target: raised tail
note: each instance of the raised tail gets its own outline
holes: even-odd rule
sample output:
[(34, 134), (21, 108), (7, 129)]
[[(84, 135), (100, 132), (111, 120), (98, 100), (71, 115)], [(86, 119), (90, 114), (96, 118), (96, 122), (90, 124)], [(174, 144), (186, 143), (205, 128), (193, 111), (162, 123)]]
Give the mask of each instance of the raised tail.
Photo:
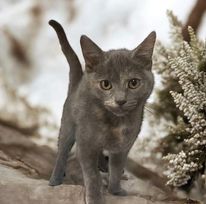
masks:
[(49, 23), (49, 25), (53, 27), (57, 34), (61, 47), (62, 50), (69, 64), (70, 68), (69, 76), (70, 80), (69, 87), (69, 93), (71, 93), (75, 90), (79, 83), (81, 79), (83, 74), (82, 67), (78, 58), (75, 52), (70, 45), (67, 38), (63, 28), (58, 22), (54, 20), (50, 20)]

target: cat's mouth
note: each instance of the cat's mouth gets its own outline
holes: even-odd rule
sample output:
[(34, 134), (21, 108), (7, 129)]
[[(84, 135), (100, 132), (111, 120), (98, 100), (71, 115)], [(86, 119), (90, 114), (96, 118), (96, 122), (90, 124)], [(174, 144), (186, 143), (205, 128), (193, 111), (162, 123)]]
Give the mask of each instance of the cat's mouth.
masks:
[(129, 112), (121, 110), (116, 110), (114, 111), (113, 109), (112, 113), (117, 116), (120, 117), (121, 117), (127, 114)]
[(115, 115), (119, 117), (122, 117), (126, 115), (133, 110), (134, 110), (137, 105), (137, 102), (131, 102), (123, 105), (119, 105), (112, 103), (113, 104), (107, 103), (104, 104), (106, 109), (111, 112)]
[(126, 110), (121, 107), (114, 107), (106, 106), (107, 109), (115, 115), (119, 117), (120, 117), (124, 116), (128, 114), (128, 110)]

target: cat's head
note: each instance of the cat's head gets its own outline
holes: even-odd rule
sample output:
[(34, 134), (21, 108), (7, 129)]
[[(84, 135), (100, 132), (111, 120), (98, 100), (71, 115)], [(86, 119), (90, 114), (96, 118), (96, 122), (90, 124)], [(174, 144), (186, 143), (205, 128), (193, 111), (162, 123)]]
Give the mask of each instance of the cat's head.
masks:
[(136, 108), (138, 104), (145, 103), (151, 92), (153, 88), (154, 80), (153, 75), (151, 70), (152, 66), (152, 57), (154, 45), (156, 38), (156, 33), (152, 31), (144, 41), (133, 50), (122, 49), (106, 51), (102, 51), (91, 39), (84, 35), (82, 36), (80, 41), (82, 50), (86, 65), (85, 76), (88, 86), (90, 93), (98, 99), (106, 109), (110, 111), (114, 114), (118, 116), (122, 116), (132, 111)]

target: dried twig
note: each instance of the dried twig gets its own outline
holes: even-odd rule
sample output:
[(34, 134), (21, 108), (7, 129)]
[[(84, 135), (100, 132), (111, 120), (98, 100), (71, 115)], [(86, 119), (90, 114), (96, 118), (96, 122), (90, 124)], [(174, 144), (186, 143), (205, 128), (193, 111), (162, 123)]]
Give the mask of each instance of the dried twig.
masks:
[(163, 177), (161, 177), (156, 173), (152, 171), (147, 168), (144, 167), (133, 160), (129, 158), (128, 157), (127, 165), (126, 167), (128, 171), (132, 173), (135, 176), (141, 179), (148, 180), (154, 185), (159, 188), (163, 191), (170, 194), (171, 196), (172, 190), (170, 187), (166, 186), (167, 179)]
[(189, 34), (188, 31), (188, 26), (190, 26), (195, 30), (193, 31), (197, 32), (201, 22), (203, 16), (206, 10), (206, 1), (204, 0), (197, 0), (197, 1), (191, 12), (185, 25), (183, 29), (183, 36), (185, 41), (189, 42), (190, 40)]

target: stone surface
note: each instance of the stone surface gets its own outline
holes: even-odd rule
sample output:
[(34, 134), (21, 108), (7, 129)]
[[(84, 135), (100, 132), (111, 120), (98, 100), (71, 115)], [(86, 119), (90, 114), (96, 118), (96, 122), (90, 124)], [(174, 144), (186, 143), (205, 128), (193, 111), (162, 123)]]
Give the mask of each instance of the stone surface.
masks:
[[(27, 177), (17, 170), (11, 168), (6, 166), (0, 165), (0, 173), (1, 177), (0, 182), (0, 203), (3, 204), (14, 204), (12, 203), (19, 204), (84, 204), (84, 189), (82, 186), (74, 185), (62, 185), (54, 187), (48, 186), (48, 180), (40, 180)], [(113, 196), (106, 194), (106, 203), (109, 204), (170, 204), (180, 204), (193, 203), (182, 200), (171, 201), (167, 200), (163, 201), (156, 201), (149, 197), (142, 197), (142, 195), (137, 196), (131, 196), (121, 197)]]
[(4, 166), (0, 166), (0, 173), (1, 177), (0, 184), (0, 204), (14, 204), (12, 203), (20, 204), (34, 204), (38, 203), (49, 204), (65, 204), (63, 203), (72, 204), (84, 204), (83, 197), (84, 192), (83, 187), (79, 186), (67, 185), (61, 185), (56, 187), (52, 187), (48, 186), (48, 180), (40, 180), (29, 178), (24, 175), (18, 171)]
[[(48, 186), (48, 181), (53, 167), (56, 154), (55, 151), (45, 146), (39, 146), (33, 143), (31, 139), (15, 130), (0, 125), (0, 204), (62, 204), (84, 204), (84, 188), (83, 186), (81, 169), (79, 164), (75, 157), (70, 157), (63, 185), (54, 187)], [(134, 165), (132, 164), (130, 169), (136, 169), (133, 173), (138, 172), (138, 178), (134, 177), (131, 173), (126, 172), (122, 179), (122, 187), (127, 190), (129, 196), (123, 197), (113, 196), (105, 192), (106, 196), (106, 204), (164, 204), (194, 204), (199, 202), (185, 200), (181, 200), (171, 196), (162, 186), (157, 175), (153, 172), (151, 172), (139, 165)], [(108, 174), (102, 174), (104, 183), (106, 186), (108, 178)]]

